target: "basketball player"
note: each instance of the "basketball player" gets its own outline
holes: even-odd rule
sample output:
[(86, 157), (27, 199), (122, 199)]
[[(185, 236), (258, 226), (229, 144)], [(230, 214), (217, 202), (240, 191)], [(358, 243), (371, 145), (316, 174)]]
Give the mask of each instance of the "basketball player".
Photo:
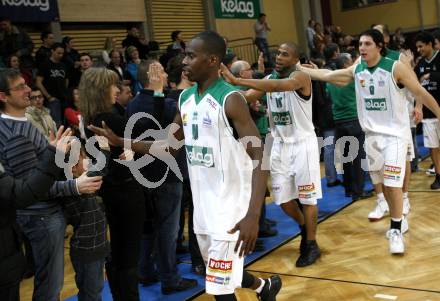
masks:
[[(317, 140), (312, 121), (312, 91), (310, 77), (305, 73), (296, 71), (295, 67), (299, 60), (299, 53), (296, 45), (292, 43), (284, 43), (279, 47), (276, 59), (275, 71), (264, 81), (235, 78), (227, 69), (222, 66), (222, 72), (229, 82), (235, 85), (251, 87), (244, 94), (249, 102), (261, 98), (266, 90), (271, 132), (274, 138), (274, 142), (271, 154), (271, 169), (272, 189), (275, 203), (281, 207), (285, 213), (297, 221), (301, 229), (300, 255), (296, 262), (296, 267), (303, 267), (313, 264), (320, 256), (320, 250), (316, 242), (317, 214), (318, 216), (317, 200), (322, 197), (319, 158), (319, 150)], [(279, 81), (273, 79), (287, 79), (295, 84), (283, 92), (276, 92)], [(296, 203), (297, 198), (302, 206), (302, 211)]]
[[(262, 151), (261, 144), (257, 146), (242, 145), (234, 135), (235, 131), (239, 138), (250, 137), (256, 140), (259, 136), (257, 129), (251, 118), (245, 99), (231, 86), (219, 77), (219, 68), (226, 51), (224, 39), (216, 33), (208, 31), (197, 34), (190, 42), (186, 49), (186, 55), (183, 62), (185, 75), (196, 85), (183, 91), (179, 100), (179, 112), (174, 119), (179, 128), (170, 139), (184, 140), (187, 156), (194, 206), (194, 231), (197, 236), (201, 253), (206, 263), (206, 292), (215, 296), (215, 300), (226, 301), (237, 300), (234, 292), (237, 287), (244, 287), (254, 289), (261, 300), (268, 301), (276, 300), (276, 296), (281, 287), (281, 278), (277, 275), (265, 279), (257, 278), (243, 270), (244, 256), (253, 251), (258, 232), (258, 221), (264, 199), (267, 175), (261, 168)], [(135, 152), (148, 154), (167, 142), (128, 141)], [(102, 128), (90, 127), (94, 132), (107, 137), (110, 144), (123, 145), (124, 139), (116, 136), (104, 124)], [(148, 74), (154, 82), (156, 74)], [(257, 161), (256, 168), (251, 167)]]
[[(344, 85), (354, 80), (355, 84), (359, 119), (361, 125), (366, 134), (366, 150), (373, 183), (384, 183), (385, 195), (390, 202), (391, 225), (387, 235), (389, 239), (389, 249), (391, 254), (403, 254), (405, 249), (402, 233), (402, 222), (403, 200), (402, 189), (406, 157), (409, 144), (409, 135), (410, 129), (406, 101), (401, 88), (406, 87), (413, 95), (417, 99), (429, 108), (439, 119), (440, 115), (440, 108), (433, 98), (419, 83), (412, 70), (401, 62), (389, 60), (380, 54), (385, 54), (383, 35), (378, 30), (369, 30), (360, 35), (359, 50), (363, 60), (348, 68), (334, 71), (322, 69), (318, 70), (310, 69), (298, 66), (299, 69), (310, 75), (314, 79)], [(272, 91), (290, 91), (298, 86), (298, 81), (295, 77), (276, 81), (266, 80), (260, 80), (260, 84), (252, 86), (256, 88)]]

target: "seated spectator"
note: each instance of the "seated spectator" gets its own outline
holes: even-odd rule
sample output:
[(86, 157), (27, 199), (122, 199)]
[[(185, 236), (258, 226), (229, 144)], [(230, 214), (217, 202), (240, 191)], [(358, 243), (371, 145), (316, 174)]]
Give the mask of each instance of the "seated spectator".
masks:
[[(39, 69), (43, 63), (45, 63), (51, 57), (52, 51), (52, 46), (54, 45), (55, 41), (54, 35), (52, 32), (48, 31), (43, 31), (40, 36), (41, 41), (42, 39), (42, 44), (40, 48), (37, 51), (35, 55), (35, 60), (37, 68)], [(60, 46), (64, 48), (62, 45)]]
[(57, 132), (57, 128), (55, 123), (50, 114), (50, 110), (43, 106), (44, 101), (44, 97), (42, 93), (38, 88), (34, 87), (30, 93), (30, 100), (31, 104), (26, 110), (26, 117), (48, 140), (51, 134), (53, 135)]
[(132, 99), (133, 97), (130, 86), (122, 84), (118, 84), (119, 93), (117, 97), (116, 101), (113, 107), (113, 112), (120, 115), (121, 116), (125, 117), (126, 115), (126, 110), (127, 106)]
[(32, 69), (30, 69), (22, 68), (20, 59), (17, 55), (13, 55), (8, 58), (6, 67), (10, 68), (15, 69), (20, 71), (22, 76), (25, 80), (28, 86), (32, 86), (33, 84), (33, 80)]
[[(75, 272), (75, 282), (79, 291), (78, 294), (78, 300), (102, 300), (101, 296), (104, 285), (104, 261), (109, 252), (109, 244), (107, 238), (107, 223), (103, 209), (95, 194), (83, 194), (77, 196), (65, 197), (63, 203), (63, 208), (66, 219), (66, 224), (71, 224), (73, 227), (73, 234), (70, 240), (70, 256), (73, 268)], [(82, 146), (80, 153), (78, 163), (72, 167), (72, 173), (74, 178), (80, 179), (86, 177), (87, 173), (84, 167), (86, 158), (86, 153)], [(95, 181), (93, 184), (98, 191), (102, 183), (102, 176), (94, 177)]]
[(5, 64), (7, 58), (13, 55), (17, 56), (21, 60), (22, 68), (26, 70), (30, 70), (33, 66), (33, 62), (32, 53), (34, 48), (34, 44), (27, 33), (23, 30), (11, 24), (11, 20), (6, 17), (0, 17), (0, 62), (3, 58)]
[(182, 33), (180, 30), (176, 30), (171, 33), (171, 38), (173, 42), (172, 44), (168, 45), (165, 54), (163, 54), (160, 58), (160, 62), (162, 66), (167, 66), (169, 60), (174, 57), (185, 52), (185, 43), (183, 40)]
[(237, 61), (238, 59), (236, 55), (237, 54), (231, 53), (227, 54), (226, 54), (223, 59), (223, 64), (230, 69), (233, 63)]

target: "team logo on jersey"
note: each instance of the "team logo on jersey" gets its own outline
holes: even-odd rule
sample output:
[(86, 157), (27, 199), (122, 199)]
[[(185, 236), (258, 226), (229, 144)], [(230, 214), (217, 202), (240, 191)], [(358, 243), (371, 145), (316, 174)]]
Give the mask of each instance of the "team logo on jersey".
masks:
[(230, 281), (230, 277), (223, 277), (215, 276), (207, 274), (205, 280), (208, 282), (217, 283), (215, 284), (224, 285), (228, 285)]
[(209, 147), (195, 146), (189, 145), (185, 145), (187, 156), (188, 163), (193, 166), (200, 166), (204, 167), (211, 168), (215, 167), (214, 160), (213, 149)]
[(292, 119), (290, 113), (291, 112), (272, 112), (272, 116), (274, 124), (278, 126), (284, 126), (292, 124)]
[(312, 184), (304, 185), (298, 185), (298, 189), (299, 195), (298, 193), (299, 198), (306, 199), (312, 198), (312, 197), (316, 196), (316, 192), (314, 183), (310, 183)]
[(385, 81), (381, 78), (378, 82), (379, 87), (384, 87), (385, 85)]
[(396, 180), (396, 181), (400, 180), (401, 174), (401, 167), (399, 167), (388, 165), (384, 165), (384, 178), (387, 179)]
[(365, 80), (364, 79), (360, 79), (360, 83), (361, 87), (363, 87), (364, 89), (365, 85)]
[(208, 113), (207, 111), (205, 117), (203, 117), (202, 123), (204, 127), (211, 127), (212, 125), (212, 121)]
[(217, 103), (213, 100), (211, 98), (207, 98), (207, 102), (215, 111), (217, 108)]
[(384, 98), (365, 98), (365, 106), (367, 111), (385, 111), (387, 110), (387, 106), (386, 99)]
[(182, 117), (182, 120), (183, 126), (187, 126), (188, 118), (188, 117), (187, 113), (184, 113)]
[(208, 269), (210, 272), (217, 273), (231, 273), (232, 269), (232, 261), (215, 260), (215, 259), (210, 258), (208, 265)]

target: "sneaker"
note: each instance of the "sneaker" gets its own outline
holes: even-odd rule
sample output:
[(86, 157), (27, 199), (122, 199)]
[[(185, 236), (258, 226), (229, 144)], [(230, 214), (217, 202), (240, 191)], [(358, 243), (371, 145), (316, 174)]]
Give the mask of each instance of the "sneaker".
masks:
[(403, 213), (404, 215), (408, 215), (410, 210), (410, 205), (409, 198), (404, 198), (403, 201)]
[(440, 189), (440, 174), (436, 174), (436, 177), (434, 181), (431, 185), (432, 186), (430, 186), (432, 190), (435, 190)]
[[(408, 218), (403, 217), (401, 225), (401, 233), (404, 234), (409, 230), (409, 225), (407, 219)], [(389, 239), (391, 234), (391, 230), (393, 229), (389, 229), (386, 233), (386, 238)]]
[(436, 175), (434, 165), (430, 165), (432, 166), (430, 168), (426, 170), (426, 174), (429, 175), (433, 176)]
[(300, 255), (296, 262), (296, 267), (305, 267), (310, 265), (316, 262), (316, 261), (321, 255), (320, 249), (319, 248), (315, 240), (311, 240), (310, 242), (309, 239), (306, 243), (305, 251), (302, 253)]
[(280, 290), (282, 285), (282, 283), (281, 279), (278, 275), (274, 275), (269, 278), (265, 279), (265, 283), (260, 294), (258, 294), (259, 300), (264, 301), (276, 301), (276, 296)]
[(193, 279), (183, 278), (181, 278), (179, 282), (175, 285), (171, 286), (162, 286), (161, 288), (162, 294), (167, 295), (183, 291), (188, 290), (197, 286), (198, 284), (197, 280)]
[(391, 254), (403, 254), (405, 249), (404, 245), (404, 241), (402, 233), (399, 230), (395, 229), (391, 229), (389, 235), (389, 250)]
[(380, 199), (378, 197), (377, 201), (377, 205), (374, 209), (374, 210), (369, 213), (368, 218), (371, 221), (377, 221), (383, 218), (385, 214), (389, 212), (388, 204), (387, 204), (386, 200)]

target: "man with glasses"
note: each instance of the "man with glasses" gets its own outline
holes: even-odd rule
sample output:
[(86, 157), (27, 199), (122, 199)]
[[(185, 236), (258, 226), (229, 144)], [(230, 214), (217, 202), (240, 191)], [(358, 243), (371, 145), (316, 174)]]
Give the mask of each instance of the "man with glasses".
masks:
[(38, 88), (34, 87), (30, 93), (30, 101), (31, 105), (26, 109), (26, 116), (29, 121), (47, 138), (52, 134), (56, 133), (57, 129), (55, 122), (51, 117), (49, 109), (45, 108), (43, 104), (44, 104), (44, 96)]

